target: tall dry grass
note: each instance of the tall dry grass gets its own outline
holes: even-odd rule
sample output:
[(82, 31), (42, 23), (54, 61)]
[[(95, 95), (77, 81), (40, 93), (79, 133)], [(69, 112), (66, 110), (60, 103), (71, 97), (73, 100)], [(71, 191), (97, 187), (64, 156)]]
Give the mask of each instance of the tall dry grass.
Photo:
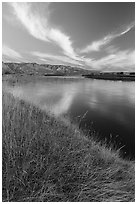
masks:
[(25, 201), (60, 202), (58, 201), (70, 202), (74, 201), (76, 202), (117, 201), (134, 201), (134, 193), (135, 189), (134, 184), (134, 162), (125, 160), (120, 157), (118, 152), (97, 142), (92, 138), (90, 139), (83, 134), (80, 130), (65, 124), (60, 120), (55, 118), (49, 114), (44, 112), (30, 104), (15, 98), (9, 94), (3, 92), (3, 120), (2, 125), (3, 137), (2, 141), (3, 145), (3, 201)]

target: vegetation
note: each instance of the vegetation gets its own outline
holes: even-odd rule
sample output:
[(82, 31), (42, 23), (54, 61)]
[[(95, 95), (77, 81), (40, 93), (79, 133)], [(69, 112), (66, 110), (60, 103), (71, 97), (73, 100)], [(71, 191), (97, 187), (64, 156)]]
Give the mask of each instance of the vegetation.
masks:
[(5, 77), (5, 75), (10, 75), (10, 74), (14, 76), (15, 75), (41, 76), (81, 76), (89, 78), (99, 79), (116, 80), (131, 81), (135, 81), (135, 72), (106, 72), (94, 71), (75, 67), (60, 65), (41, 64), (33, 63), (6, 63), (2, 62), (2, 73)]
[(102, 72), (98, 73), (94, 73), (86, 75), (82, 75), (85, 76), (87, 78), (101, 79), (110, 80), (115, 80), (130, 81), (135, 81), (135, 72)]
[(134, 201), (134, 162), (120, 158), (119, 152), (105, 146), (106, 145), (95, 141), (94, 136), (90, 139), (75, 127), (64, 123), (61, 119), (57, 119), (49, 113), (43, 112), (34, 106), (16, 98), (7, 93), (3, 93), (3, 152), (3, 201), (26, 201), (59, 202), (61, 201), (68, 202), (77, 201), (75, 202), (118, 201)]
[(9, 73), (14, 74), (23, 74), (30, 75), (45, 76), (49, 75), (50, 76), (54, 75), (58, 76), (75, 76), (79, 75), (92, 73), (92, 71), (87, 70), (76, 67), (61, 65), (54, 65), (46, 64), (28, 63), (4, 63), (3, 61), (2, 66), (2, 74), (5, 75), (7, 74), (7, 69)]

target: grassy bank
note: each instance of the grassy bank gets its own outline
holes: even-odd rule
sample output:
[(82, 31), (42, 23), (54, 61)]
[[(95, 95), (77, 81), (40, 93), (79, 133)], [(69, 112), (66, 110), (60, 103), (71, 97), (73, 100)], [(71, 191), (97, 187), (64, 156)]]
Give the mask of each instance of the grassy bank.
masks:
[(51, 201), (57, 202), (61, 201), (68, 202), (76, 201), (74, 202), (111, 201), (134, 201), (134, 162), (121, 159), (119, 153), (97, 142), (91, 138), (90, 140), (79, 130), (69, 125), (64, 124), (62, 120), (56, 119), (48, 113), (43, 112), (39, 109), (23, 101), (16, 99), (7, 93), (3, 93), (3, 146), (3, 201), (40, 201), (44, 202)]

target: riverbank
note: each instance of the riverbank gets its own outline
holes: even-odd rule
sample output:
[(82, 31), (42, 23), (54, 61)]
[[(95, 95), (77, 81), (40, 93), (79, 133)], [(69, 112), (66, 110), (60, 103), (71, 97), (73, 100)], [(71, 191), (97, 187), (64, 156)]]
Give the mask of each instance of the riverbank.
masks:
[(44, 112), (34, 106), (16, 98), (9, 94), (3, 92), (3, 153), (3, 201), (22, 201), (31, 202), (29, 201), (42, 202), (92, 202), (123, 201), (125, 202), (134, 201), (135, 186), (134, 185), (135, 180), (134, 175), (134, 161), (125, 160), (120, 157), (119, 152), (110, 147), (106, 147), (105, 143), (100, 143), (95, 141), (94, 136), (90, 139), (77, 128), (72, 125), (65, 124), (61, 119), (57, 119), (49, 113)]

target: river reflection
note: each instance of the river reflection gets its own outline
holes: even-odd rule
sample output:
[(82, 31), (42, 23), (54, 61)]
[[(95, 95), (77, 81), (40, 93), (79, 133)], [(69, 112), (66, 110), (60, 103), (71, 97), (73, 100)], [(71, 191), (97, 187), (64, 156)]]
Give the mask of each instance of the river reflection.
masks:
[(39, 80), (25, 84), (20, 84), (13, 87), (11, 86), (7, 88), (12, 94), (32, 103), (33, 103), (39, 107), (43, 110), (49, 110), (57, 116), (68, 114), (72, 119), (82, 117), (84, 114), (84, 118), (81, 120), (80, 124), (83, 129), (86, 128), (89, 132), (94, 130), (99, 133), (101, 139), (107, 138), (116, 143), (117, 147), (119, 148), (123, 146), (123, 155), (128, 156), (134, 158), (135, 146), (134, 138), (135, 134), (135, 93), (134, 82), (109, 81), (105, 80), (81, 79), (70, 79), (48, 78), (44, 78), (46, 79)]

